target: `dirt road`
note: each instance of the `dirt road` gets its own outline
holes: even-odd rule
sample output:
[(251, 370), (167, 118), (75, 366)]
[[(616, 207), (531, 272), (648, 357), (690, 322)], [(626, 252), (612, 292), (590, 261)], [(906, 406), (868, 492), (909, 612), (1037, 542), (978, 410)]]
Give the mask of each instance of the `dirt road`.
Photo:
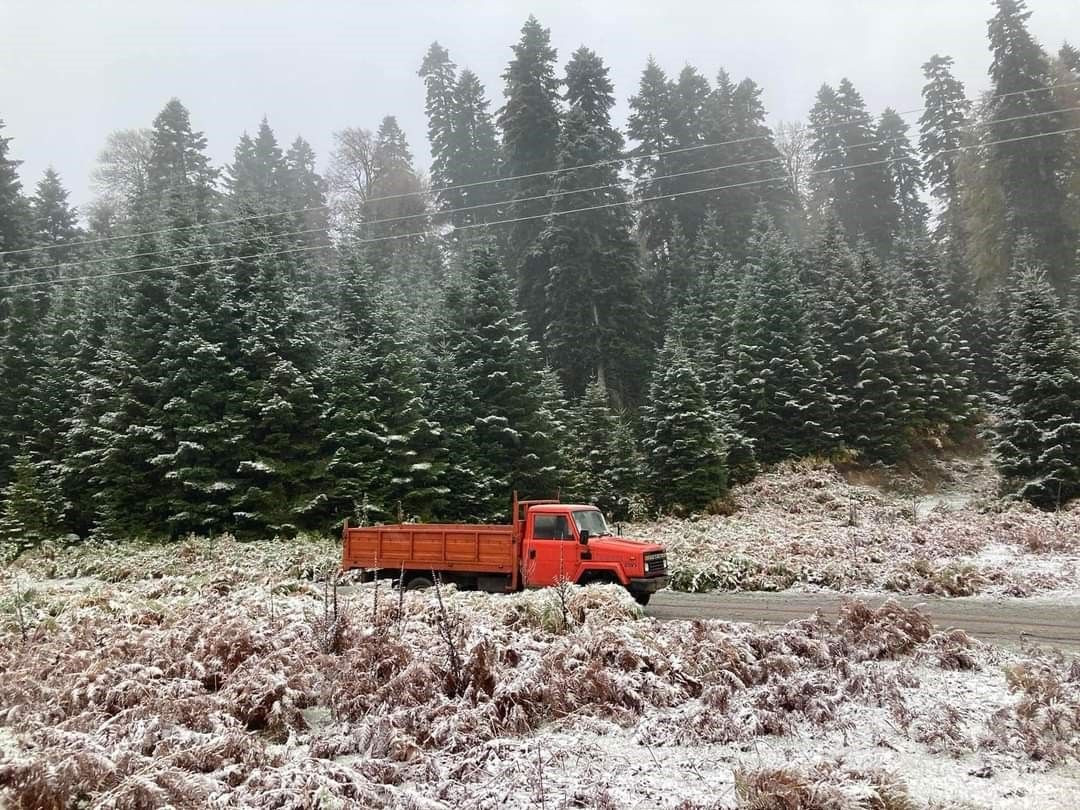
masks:
[[(1013, 648), (1027, 642), (1080, 654), (1080, 606), (1013, 599), (993, 601), (987, 600), (892, 596), (904, 605), (921, 605), (938, 628), (959, 627), (983, 641)], [(821, 610), (826, 618), (835, 618), (842, 596), (838, 594), (731, 593), (688, 594), (664, 591), (656, 594), (646, 611), (647, 615), (661, 619), (718, 618), (731, 621), (779, 624), (809, 616), (814, 610)], [(886, 600), (885, 596), (861, 597), (875, 607)]]

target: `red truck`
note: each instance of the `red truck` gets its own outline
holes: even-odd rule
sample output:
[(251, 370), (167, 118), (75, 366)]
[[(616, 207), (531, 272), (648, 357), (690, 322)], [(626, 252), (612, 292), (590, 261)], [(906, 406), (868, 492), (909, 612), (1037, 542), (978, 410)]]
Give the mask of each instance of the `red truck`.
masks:
[(511, 525), (457, 524), (401, 524), (356, 528), (344, 523), (342, 570), (361, 569), (393, 575), (401, 571), (404, 588), (431, 587), (434, 575), (463, 589), (477, 589), (493, 592), (513, 592), (523, 588), (549, 586), (564, 580), (580, 584), (606, 582), (622, 584), (642, 606), (669, 581), (664, 548), (656, 543), (616, 536), (609, 530), (601, 510), (591, 505), (563, 504), (556, 500), (520, 500), (513, 494)]

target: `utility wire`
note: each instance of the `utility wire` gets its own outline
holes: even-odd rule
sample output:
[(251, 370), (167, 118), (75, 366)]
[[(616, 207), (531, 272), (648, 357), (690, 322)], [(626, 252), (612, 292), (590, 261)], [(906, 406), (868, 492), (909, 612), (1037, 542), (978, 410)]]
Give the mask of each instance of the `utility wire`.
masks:
[[(476, 187), (544, 176), (551, 176), (584, 169), (651, 158), (662, 158), (670, 155), (773, 138), (773, 133), (765, 134), (638, 154), (630, 154), (585, 164), (465, 183), (434, 187), (421, 191), (378, 196), (364, 200), (364, 204), (381, 201)], [(242, 222), (328, 210), (331, 205), (324, 205), (192, 224), (72, 242), (59, 247), (71, 248), (104, 243), (122, 239), (131, 239), (199, 228), (205, 228)], [(1072, 81), (1038, 88), (984, 96), (979, 99), (965, 99), (970, 102), (1049, 91), (1060, 88), (1080, 85), (1080, 81)], [(39, 247), (0, 251), (0, 258), (43, 249)], [(827, 125), (827, 129), (842, 127), (863, 120), (853, 118)], [(924, 106), (899, 112), (900, 117), (924, 111), (928, 107)], [(969, 124), (977, 127), (992, 122)]]
[[(644, 203), (775, 182), (787, 182), (789, 178), (785, 175), (776, 177), (658, 195), (649, 197), (582, 207), (561, 211), (512, 218), (485, 223), (478, 223), (460, 226), (459, 230), (491, 227), (519, 222), (536, 220), (623, 206), (639, 205)], [(216, 258), (199, 261), (76, 277), (27, 282), (12, 285), (0, 286), (0, 291), (86, 281), (155, 272), (161, 272), (217, 263), (224, 263), (325, 249), (325, 246), (319, 245), (256, 253), (243, 256)], [(957, 147), (936, 152), (934, 156), (1007, 143), (1023, 141), (1080, 131), (1079, 126), (1070, 128)], [(892, 158), (809, 172), (808, 176), (822, 175), (897, 162), (897, 158)], [(363, 244), (428, 235), (428, 230), (416, 232), (355, 240), (351, 244)]]
[[(554, 199), (569, 195), (616, 189), (637, 181), (632, 178), (625, 178), (615, 183), (557, 191), (515, 199), (483, 203), (435, 212), (425, 212), (359, 222), (361, 228), (377, 225), (430, 217), (440, 217), (506, 205)], [(164, 251), (154, 250), (145, 252), (67, 261), (53, 264), (28, 267), (12, 267), (0, 269), (0, 276), (16, 273), (24, 273), (148, 257), (158, 255)], [(649, 183), (727, 170), (783, 161), (785, 157), (778, 155), (771, 157), (684, 171), (647, 178)], [(942, 132), (951, 132), (1068, 112), (1080, 111), (1080, 106), (1008, 117), (947, 128)], [(825, 152), (832, 152), (842, 149), (854, 149), (891, 144), (907, 140), (904, 136), (830, 147)], [(277, 234), (268, 234), (266, 238), (281, 239), (331, 231), (333, 226), (319, 227)], [(224, 247), (252, 240), (240, 237), (221, 242), (198, 245), (201, 249)], [(71, 245), (58, 245), (51, 249), (66, 249)], [(331, 245), (322, 245), (324, 249)]]

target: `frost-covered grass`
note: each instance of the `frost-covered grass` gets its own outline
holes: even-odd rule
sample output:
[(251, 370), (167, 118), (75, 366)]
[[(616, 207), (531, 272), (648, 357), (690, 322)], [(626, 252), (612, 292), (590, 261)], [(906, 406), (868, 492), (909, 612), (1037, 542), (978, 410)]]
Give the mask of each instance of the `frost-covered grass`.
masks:
[[(953, 493), (915, 498), (850, 483), (828, 463), (803, 462), (785, 465), (733, 491), (735, 510), (731, 515), (662, 520), (629, 528), (634, 534), (666, 544), (675, 590), (740, 590), (829, 589), (849, 592), (871, 590), (963, 597), (981, 593), (1018, 596), (1080, 586), (1080, 508), (1047, 514), (1022, 505), (1004, 506), (983, 495), (981, 499)], [(925, 508), (944, 501), (953, 507)]]
[[(54, 581), (42, 575), (35, 559), (8, 571), (0, 618), (0, 803), (14, 808), (273, 807), (631, 807), (734, 808), (1072, 807), (1080, 748), (1080, 664), (1050, 657), (1021, 656), (982, 646), (961, 632), (935, 633), (923, 614), (889, 602), (876, 611), (854, 600), (833, 617), (815, 616), (771, 631), (713, 620), (663, 623), (646, 618), (622, 590), (607, 586), (569, 589), (564, 606), (553, 590), (506, 596), (442, 591), (406, 594), (368, 584), (339, 591), (337, 613), (325, 584), (287, 573), (295, 558), (266, 548), (213, 568), (200, 555), (153, 564), (146, 549), (133, 551), (142, 568), (115, 562), (96, 575)], [(218, 546), (210, 552), (230, 561), (233, 552)]]

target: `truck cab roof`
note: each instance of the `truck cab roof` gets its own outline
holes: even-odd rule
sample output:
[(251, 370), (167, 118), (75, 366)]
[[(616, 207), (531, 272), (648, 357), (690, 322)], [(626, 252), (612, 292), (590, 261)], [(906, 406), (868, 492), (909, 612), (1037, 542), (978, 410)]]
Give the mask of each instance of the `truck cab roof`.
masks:
[(531, 505), (528, 511), (539, 513), (562, 513), (568, 510), (586, 510), (599, 511), (596, 506), (587, 504), (567, 504), (560, 503), (556, 504), (549, 504)]

